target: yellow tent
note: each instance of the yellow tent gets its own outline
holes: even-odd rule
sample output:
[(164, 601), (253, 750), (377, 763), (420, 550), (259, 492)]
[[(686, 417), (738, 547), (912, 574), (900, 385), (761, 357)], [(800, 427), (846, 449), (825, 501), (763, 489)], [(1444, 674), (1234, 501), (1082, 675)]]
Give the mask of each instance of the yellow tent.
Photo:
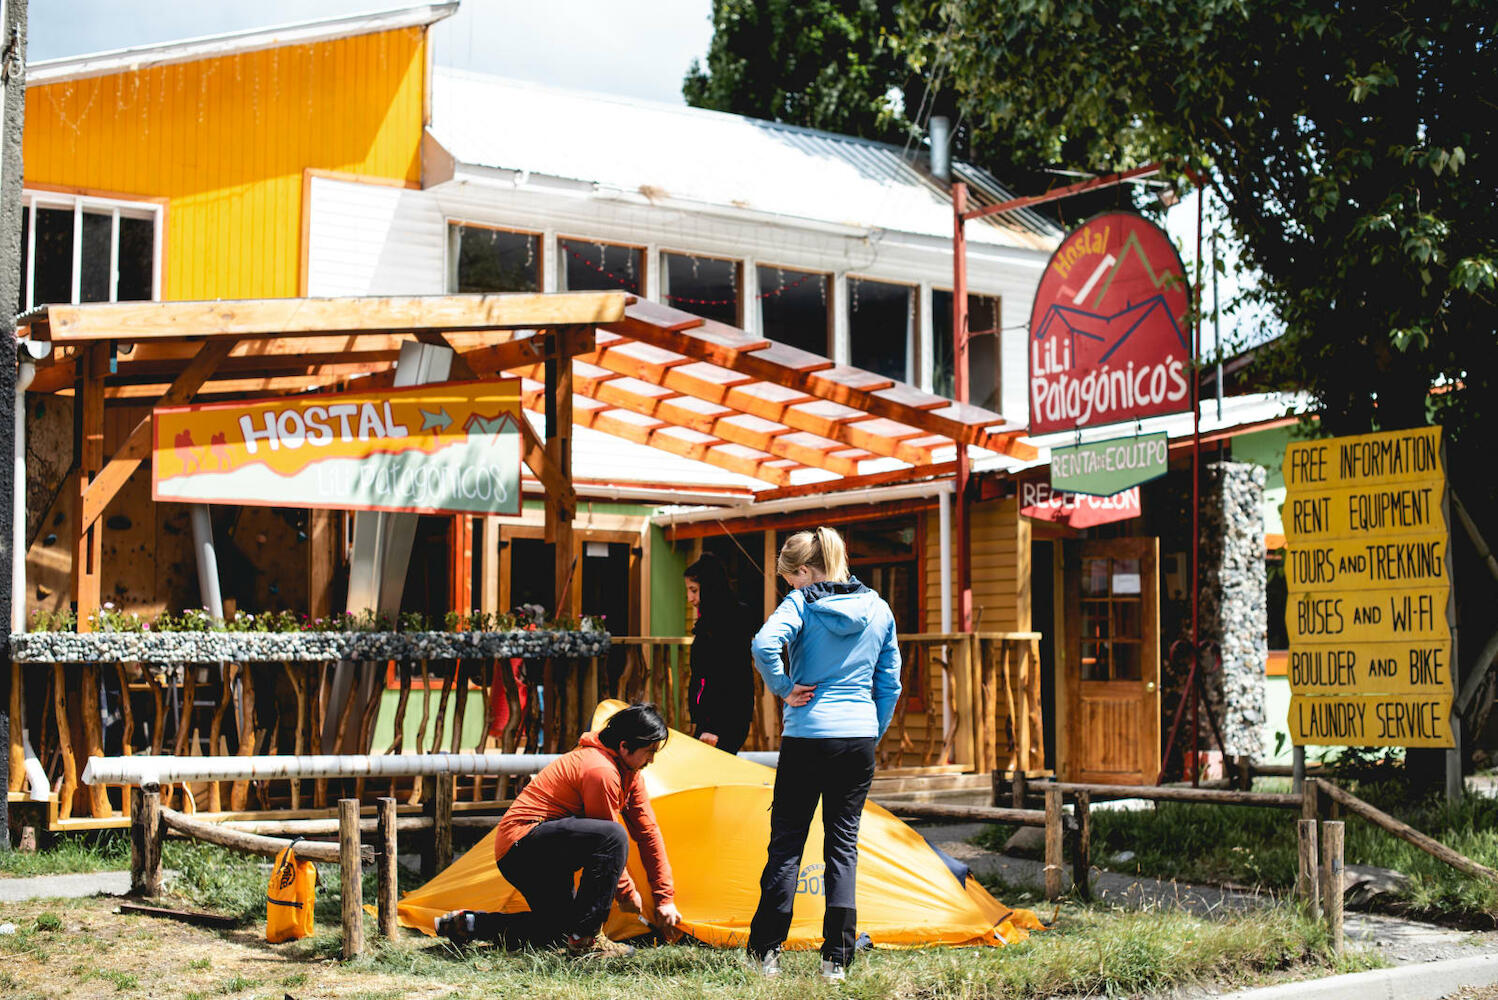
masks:
[[(758, 898), (758, 879), (765, 860), (774, 770), (727, 754), (674, 731), (663, 750), (643, 773), (672, 866), (682, 930), (709, 946), (743, 947)], [(857, 898), (859, 932), (868, 934), (876, 946), (999, 945), (1023, 939), (1041, 923), (1031, 911), (1008, 909), (971, 878), (961, 885), (939, 856), (918, 834), (881, 807), (869, 803), (864, 810), (860, 829)], [(406, 895), (397, 905), (401, 924), (431, 934), (436, 916), (455, 909), (519, 912), (528, 909), (521, 895), (502, 878), (493, 862), (493, 832), (430, 882)], [(819, 948), (823, 902), (820, 810), (808, 836), (787, 949)], [(614, 908), (604, 930), (614, 939), (629, 938), (649, 930), (641, 918)], [(628, 866), (649, 906), (648, 882), (633, 843)], [(622, 702), (602, 704), (594, 720), (595, 731)]]

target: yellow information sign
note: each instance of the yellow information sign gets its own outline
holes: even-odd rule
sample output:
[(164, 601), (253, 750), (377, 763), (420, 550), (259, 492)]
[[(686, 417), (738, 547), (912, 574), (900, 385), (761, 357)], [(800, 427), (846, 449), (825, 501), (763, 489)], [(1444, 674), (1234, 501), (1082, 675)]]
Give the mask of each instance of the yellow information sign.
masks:
[(1290, 654), (1287, 672), (1292, 694), (1345, 694), (1349, 692), (1389, 694), (1449, 694), (1452, 686), (1450, 640), (1445, 638), (1430, 641), (1358, 642), (1320, 644), (1297, 643)]
[(1374, 695), (1309, 697), (1298, 695), (1292, 697), (1288, 720), (1293, 744), (1325, 746), (1386, 746), (1448, 748), (1454, 745), (1449, 722), (1452, 699), (1450, 694), (1434, 695)]
[(1365, 540), (1335, 539), (1327, 541), (1304, 541), (1288, 544), (1285, 556), (1285, 569), (1288, 587), (1293, 592), (1300, 592), (1421, 586), (1442, 583), (1447, 580), (1447, 533), (1441, 532)]
[(1351, 485), (1371, 487), (1410, 482), (1445, 482), (1445, 469), (1440, 440), (1441, 428), (1433, 426), (1414, 429), (1292, 443), (1287, 446), (1283, 467), (1284, 484), (1290, 491)]
[(1444, 463), (1439, 426), (1290, 444), (1284, 459), (1287, 605), (1285, 614), (1290, 646), (1291, 707), (1288, 722), (1294, 745), (1452, 747), (1449, 716), (1453, 690), (1449, 534)]

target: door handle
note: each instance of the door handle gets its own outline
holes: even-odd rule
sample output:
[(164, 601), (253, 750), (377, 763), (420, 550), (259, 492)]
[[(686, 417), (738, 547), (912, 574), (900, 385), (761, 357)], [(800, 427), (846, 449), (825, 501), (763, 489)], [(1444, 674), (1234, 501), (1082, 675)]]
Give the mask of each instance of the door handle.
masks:
[(1156, 688), (1156, 683), (1152, 681), (1145, 684), (1145, 688), (1146, 692), (1153, 693)]

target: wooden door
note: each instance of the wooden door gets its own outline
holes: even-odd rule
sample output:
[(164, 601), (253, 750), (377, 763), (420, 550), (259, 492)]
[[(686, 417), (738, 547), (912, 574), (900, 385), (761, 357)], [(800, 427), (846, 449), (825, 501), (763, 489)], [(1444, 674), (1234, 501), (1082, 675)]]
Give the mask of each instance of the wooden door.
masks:
[(1064, 676), (1068, 709), (1069, 780), (1123, 784), (1154, 784), (1160, 767), (1160, 655), (1158, 593), (1158, 538), (1149, 537), (1065, 542), (1065, 643)]

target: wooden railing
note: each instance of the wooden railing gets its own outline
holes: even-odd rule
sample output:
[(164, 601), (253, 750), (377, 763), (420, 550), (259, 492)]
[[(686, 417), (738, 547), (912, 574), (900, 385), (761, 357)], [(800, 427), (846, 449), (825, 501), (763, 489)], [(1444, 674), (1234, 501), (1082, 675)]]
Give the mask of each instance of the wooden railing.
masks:
[[(76, 776), (89, 753), (151, 754), (372, 753), (379, 716), (388, 712), (394, 736), (380, 752), (561, 752), (588, 728), (598, 703), (605, 698), (655, 702), (672, 728), (691, 733), (688, 696), (690, 637), (615, 637), (608, 656), (529, 659), (517, 678), (508, 659), (481, 658), (390, 661), (360, 666), (363, 688), (375, 690), (374, 699), (348, 698), (327, 739), (323, 735), (335, 664), (327, 661), (191, 664), (173, 675), (136, 663), (108, 664), (103, 671), (104, 702), (118, 713), (105, 735), (99, 719), (70, 712), (68, 696), (100, 673), (81, 664), (13, 665), (34, 696), (11, 705), (24, 719), (53, 788), (47, 827), (122, 825), (129, 805), (119, 789), (79, 789)], [(903, 693), (878, 755), (881, 768), (959, 764), (977, 772), (1017, 769), (1033, 774), (1044, 768), (1036, 633), (901, 634)], [(318, 815), (344, 796), (396, 795), (411, 806), (428, 798), (431, 783), (413, 780), (211, 782), (163, 790), (163, 806), (260, 820)], [(756, 699), (746, 750), (775, 750), (779, 742), (780, 708), (755, 675)], [(506, 802), (517, 786), (507, 778), (472, 776), (458, 790), (459, 810)], [(11, 768), (11, 802), (24, 802), (24, 768)], [(95, 723), (93, 738), (79, 738), (78, 724)], [(466, 724), (476, 713), (483, 722), (475, 738)], [(12, 719), (12, 736), (23, 729)]]

